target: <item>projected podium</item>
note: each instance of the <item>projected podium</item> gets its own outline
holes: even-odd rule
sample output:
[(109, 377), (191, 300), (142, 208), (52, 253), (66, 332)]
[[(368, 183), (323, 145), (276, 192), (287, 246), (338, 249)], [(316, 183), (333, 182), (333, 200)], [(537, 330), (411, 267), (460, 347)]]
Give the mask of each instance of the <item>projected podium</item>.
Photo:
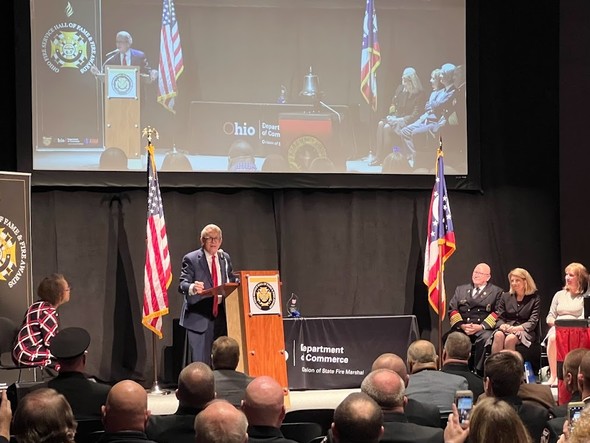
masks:
[(140, 158), (141, 131), (140, 124), (140, 75), (138, 66), (106, 66), (104, 77), (104, 132), (105, 148), (116, 147), (121, 149), (126, 153), (128, 158)]
[(280, 284), (278, 271), (265, 271), (254, 270), (238, 272), (241, 284), (229, 283), (207, 290), (212, 296), (222, 295), (225, 299), (225, 306), (228, 335), (240, 343), (240, 358), (237, 370), (245, 372), (254, 377), (262, 375), (267, 375), (272, 377), (280, 383), (284, 390), (288, 393), (288, 388), (283, 321), (281, 310)]

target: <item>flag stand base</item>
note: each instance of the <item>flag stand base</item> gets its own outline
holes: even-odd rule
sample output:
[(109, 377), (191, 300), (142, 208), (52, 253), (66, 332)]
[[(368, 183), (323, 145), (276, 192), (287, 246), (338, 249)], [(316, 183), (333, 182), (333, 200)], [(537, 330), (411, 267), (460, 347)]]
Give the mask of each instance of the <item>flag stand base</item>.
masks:
[(171, 390), (164, 389), (160, 388), (160, 387), (157, 381), (155, 381), (151, 388), (147, 391), (148, 395), (167, 395), (171, 393)]

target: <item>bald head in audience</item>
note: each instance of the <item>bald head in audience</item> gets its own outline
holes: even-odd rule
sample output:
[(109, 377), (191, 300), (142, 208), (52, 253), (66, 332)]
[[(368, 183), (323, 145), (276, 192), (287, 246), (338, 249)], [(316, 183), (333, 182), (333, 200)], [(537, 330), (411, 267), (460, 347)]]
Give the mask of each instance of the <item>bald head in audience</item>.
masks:
[(183, 368), (179, 375), (178, 382), (178, 387), (176, 391), (176, 396), (179, 401), (179, 406), (200, 409), (204, 408), (206, 404), (215, 398), (215, 388), (213, 372), (209, 366), (202, 362), (193, 362)]
[(402, 358), (396, 354), (392, 353), (383, 353), (375, 359), (372, 365), (371, 371), (374, 371), (378, 369), (387, 369), (391, 370), (395, 372), (401, 377), (407, 387), (409, 376), (407, 372), (407, 368), (406, 364)]
[(244, 399), (241, 407), (247, 418), (250, 426), (268, 426), (280, 428), (286, 413), (284, 402), (284, 393), (280, 384), (274, 378), (267, 376), (259, 376), (250, 382), (246, 389)]
[(331, 429), (334, 441), (337, 443), (375, 443), (379, 441), (382, 436), (384, 431), (383, 424), (383, 414), (381, 409), (377, 403), (369, 396), (362, 392), (356, 392), (348, 395), (336, 408), (334, 414), (334, 418)]
[(144, 432), (150, 413), (147, 407), (147, 392), (143, 387), (134, 381), (130, 380), (124, 380), (115, 384), (111, 389), (108, 395), (106, 403), (102, 408), (103, 423), (106, 432), (110, 433), (124, 431), (139, 431)]
[(196, 437), (195, 438), (195, 443), (243, 443), (248, 440), (248, 436), (247, 432), (248, 422), (244, 413), (225, 400), (216, 399), (211, 402), (196, 416), (194, 425)]
[(398, 373), (388, 369), (377, 369), (369, 373), (364, 379), (361, 384), (361, 392), (365, 393), (378, 403), (383, 411), (388, 412), (403, 412), (407, 399), (405, 396), (405, 386), (404, 382)]

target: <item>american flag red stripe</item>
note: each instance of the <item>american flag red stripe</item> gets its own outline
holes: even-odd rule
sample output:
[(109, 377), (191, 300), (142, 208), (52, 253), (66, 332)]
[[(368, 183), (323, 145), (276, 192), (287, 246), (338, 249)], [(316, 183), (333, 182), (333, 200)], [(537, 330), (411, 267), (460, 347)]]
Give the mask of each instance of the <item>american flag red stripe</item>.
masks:
[(158, 87), (159, 89), (158, 102), (171, 112), (175, 113), (174, 107), (177, 94), (177, 81), (184, 69), (182, 52), (179, 29), (173, 0), (164, 0), (163, 4), (162, 23), (160, 41), (160, 53), (159, 68)]
[(444, 267), (447, 260), (456, 250), (455, 236), (450, 205), (448, 197), (444, 173), (443, 148), (439, 148), (437, 154), (436, 175), (435, 184), (433, 188), (429, 209), (428, 222), (428, 232), (425, 251), (423, 280), (428, 289), (428, 296), (431, 307), (441, 318), (445, 318), (446, 308), (446, 297), (444, 287)]
[(377, 18), (373, 0), (367, 0), (363, 26), (363, 37), (361, 55), (361, 82), (360, 89), (363, 96), (367, 103), (372, 107), (373, 111), (377, 111), (377, 79), (376, 72), (381, 62), (380, 46), (378, 40), (378, 33)]
[(169, 313), (167, 290), (171, 283), (172, 279), (171, 264), (167, 240), (166, 226), (155, 162), (154, 149), (151, 145), (147, 148), (148, 152), (148, 206), (146, 232), (146, 253), (144, 277), (143, 325), (162, 338), (162, 316)]

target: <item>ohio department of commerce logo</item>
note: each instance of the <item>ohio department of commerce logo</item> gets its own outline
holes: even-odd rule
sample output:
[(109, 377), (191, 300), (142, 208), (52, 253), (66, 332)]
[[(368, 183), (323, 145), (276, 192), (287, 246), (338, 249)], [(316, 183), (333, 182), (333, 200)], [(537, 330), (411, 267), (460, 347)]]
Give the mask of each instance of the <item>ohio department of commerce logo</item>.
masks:
[(14, 286), (25, 273), (25, 261), (27, 257), (27, 246), (23, 235), (18, 227), (11, 221), (7, 218), (0, 216), (0, 282), (7, 281), (10, 288)]
[(271, 285), (265, 282), (262, 282), (257, 284), (254, 288), (253, 293), (254, 302), (259, 309), (263, 311), (268, 311), (275, 305), (276, 301), (276, 296), (275, 291)]
[(124, 73), (122, 73), (114, 76), (111, 81), (111, 86), (113, 90), (117, 95), (121, 96), (125, 96), (129, 95), (132, 91), (134, 85), (130, 76)]
[(41, 49), (43, 60), (51, 71), (58, 73), (63, 69), (68, 68), (77, 69), (82, 73), (88, 71), (96, 62), (96, 43), (89, 31), (79, 24), (72, 22), (63, 22), (53, 25), (44, 35), (41, 42)]

